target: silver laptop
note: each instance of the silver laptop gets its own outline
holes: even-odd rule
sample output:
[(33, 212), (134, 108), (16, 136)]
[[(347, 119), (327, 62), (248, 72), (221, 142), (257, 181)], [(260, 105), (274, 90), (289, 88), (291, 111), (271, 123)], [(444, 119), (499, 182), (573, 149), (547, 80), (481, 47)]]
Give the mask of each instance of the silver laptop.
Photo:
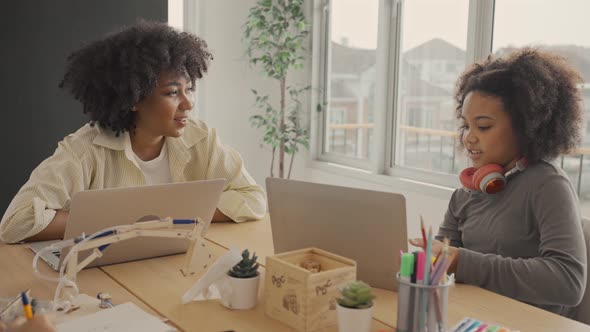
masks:
[(275, 253), (310, 247), (317, 247), (357, 261), (357, 279), (365, 281), (374, 287), (390, 290), (398, 290), (395, 275), (399, 270), (399, 250), (407, 251), (406, 203), (403, 195), (397, 194), (273, 178), (267, 178), (266, 182), (272, 231)]
[[(132, 224), (138, 222), (171, 217), (175, 219), (202, 219), (206, 224), (202, 235), (206, 232), (226, 183), (224, 179), (207, 180), (144, 186), (83, 191), (76, 193), (71, 201), (69, 218), (66, 224), (64, 239), (68, 239), (79, 236), (83, 233), (88, 236), (102, 229), (118, 225)], [(186, 252), (189, 243), (188, 239), (174, 239), (155, 237), (141, 237), (114, 243), (104, 249), (102, 257), (93, 261), (88, 267), (104, 265)], [(58, 269), (65, 255), (64, 253), (47, 251), (40, 257), (54, 269)], [(54, 241), (44, 241), (30, 244), (31, 249), (37, 252)], [(80, 253), (80, 262), (90, 251)]]

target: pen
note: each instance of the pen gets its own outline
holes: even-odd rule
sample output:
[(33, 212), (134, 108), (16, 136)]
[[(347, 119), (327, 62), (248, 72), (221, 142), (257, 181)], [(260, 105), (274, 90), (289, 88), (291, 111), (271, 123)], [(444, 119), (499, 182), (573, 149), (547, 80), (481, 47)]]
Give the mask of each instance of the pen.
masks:
[[(428, 234), (428, 238), (426, 246), (426, 254), (424, 272), (424, 276), (423, 285), (429, 285), (430, 277), (431, 258), (432, 242), (432, 228), (430, 227)], [(419, 330), (422, 331), (424, 327), (428, 312), (429, 291), (423, 290), (421, 301), (421, 307), (419, 317)]]
[(29, 320), (33, 318), (33, 314), (31, 305), (27, 296), (25, 292), (21, 292), (21, 298), (23, 305), (23, 310), (26, 317)]
[[(397, 329), (398, 332), (404, 332), (411, 331), (410, 323), (412, 320), (410, 313), (410, 307), (412, 307), (411, 294), (411, 287), (406, 284), (398, 287), (398, 306)], [(401, 259), (400, 280), (410, 283), (414, 264), (414, 255), (410, 253), (404, 253)]]
[(479, 326), (477, 330), (474, 331), (476, 332), (485, 332), (486, 328), (487, 330), (488, 324), (483, 324)]
[(419, 251), (416, 251), (412, 253), (414, 257), (414, 266), (411, 278), (411, 283), (416, 283), (417, 272), (418, 262), (418, 257)]
[(422, 215), (420, 215), (420, 221), (421, 233), (423, 241), (423, 248), (421, 249), (426, 249), (427, 240), (425, 231), (423, 219)]
[(464, 330), (461, 331), (468, 332), (472, 331), (471, 332), (475, 331), (480, 324), (480, 322), (476, 320), (477, 321), (473, 321), (473, 323)]
[[(419, 330), (419, 325), (420, 307), (421, 309), (420, 303), (420, 299), (422, 295), (423, 291), (421, 288), (416, 287), (414, 295), (414, 304), (413, 317), (412, 322), (411, 331), (415, 331)], [(416, 279), (415, 284), (423, 284), (424, 275), (425, 255), (424, 251), (420, 251), (417, 255), (415, 262), (416, 268)]]

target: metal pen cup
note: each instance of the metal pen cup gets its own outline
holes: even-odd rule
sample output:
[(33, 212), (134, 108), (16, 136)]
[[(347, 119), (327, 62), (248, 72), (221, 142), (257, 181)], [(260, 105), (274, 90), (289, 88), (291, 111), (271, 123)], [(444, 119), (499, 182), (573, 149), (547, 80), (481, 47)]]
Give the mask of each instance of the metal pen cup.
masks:
[(400, 278), (399, 272), (396, 276), (398, 282), (397, 315), (396, 332), (442, 332), (446, 331), (447, 321), (448, 294), (450, 286), (454, 285), (454, 281), (446, 276), (439, 285), (428, 285), (413, 283)]

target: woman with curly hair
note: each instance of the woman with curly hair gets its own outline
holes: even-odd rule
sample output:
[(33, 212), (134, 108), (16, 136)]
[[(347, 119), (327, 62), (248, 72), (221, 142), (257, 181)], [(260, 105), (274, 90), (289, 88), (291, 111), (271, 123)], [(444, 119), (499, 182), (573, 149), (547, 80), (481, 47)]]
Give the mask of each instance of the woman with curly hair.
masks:
[[(515, 52), (504, 58), (488, 59), (469, 68), (459, 78), (455, 97), (458, 104), (456, 115), (461, 123), (460, 132), (461, 145), (472, 161), (473, 167), (463, 171), (460, 177), (464, 188), (455, 190), (433, 246), (433, 256), (441, 252), (443, 238), (450, 238), (449, 252), (455, 257), (449, 270), (456, 274), (456, 281), (475, 285), (571, 318), (576, 306), (581, 300), (586, 284), (587, 262), (585, 242), (583, 237), (581, 215), (575, 190), (563, 170), (550, 162), (558, 156), (572, 151), (580, 141), (583, 116), (579, 85), (581, 77), (559, 56), (539, 50), (527, 48)], [(422, 239), (411, 239), (410, 244), (423, 247)]]
[(142, 22), (94, 42), (74, 52), (67, 58), (66, 73), (60, 85), (82, 103), (84, 113), (89, 114), (90, 122), (60, 142), (54, 155), (45, 160), (33, 171), (29, 180), (15, 196), (0, 222), (0, 239), (5, 242), (56, 239), (63, 236), (71, 198), (77, 191), (221, 178), (225, 178), (227, 183), (212, 221), (232, 220), (237, 222), (264, 217), (266, 204), (264, 193), (247, 172), (238, 153), (220, 142), (214, 129), (209, 129), (203, 122), (189, 118), (196, 81), (206, 73), (212, 57), (205, 42), (192, 34), (177, 31), (163, 23)]

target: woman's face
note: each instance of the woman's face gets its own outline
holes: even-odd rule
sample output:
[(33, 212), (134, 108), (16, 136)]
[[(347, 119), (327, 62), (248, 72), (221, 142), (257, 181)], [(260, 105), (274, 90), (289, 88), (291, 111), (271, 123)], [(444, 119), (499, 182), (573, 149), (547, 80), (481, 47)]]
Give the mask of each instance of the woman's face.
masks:
[(468, 93), (463, 103), (461, 120), (462, 122), (462, 141), (472, 162), (474, 167), (478, 168), (487, 164), (497, 164), (501, 165), (506, 169), (512, 167), (520, 157), (520, 153), (517, 140), (510, 117), (504, 108), (502, 100), (498, 97), (477, 91), (473, 91)]
[(180, 137), (183, 133), (184, 129), (188, 122), (188, 116), (193, 106), (193, 88), (190, 82), (185, 75), (174, 73), (165, 73), (160, 76), (158, 85), (153, 92), (135, 105), (134, 110), (136, 113), (136, 131), (144, 133), (156, 137), (164, 136), (173, 137)]

